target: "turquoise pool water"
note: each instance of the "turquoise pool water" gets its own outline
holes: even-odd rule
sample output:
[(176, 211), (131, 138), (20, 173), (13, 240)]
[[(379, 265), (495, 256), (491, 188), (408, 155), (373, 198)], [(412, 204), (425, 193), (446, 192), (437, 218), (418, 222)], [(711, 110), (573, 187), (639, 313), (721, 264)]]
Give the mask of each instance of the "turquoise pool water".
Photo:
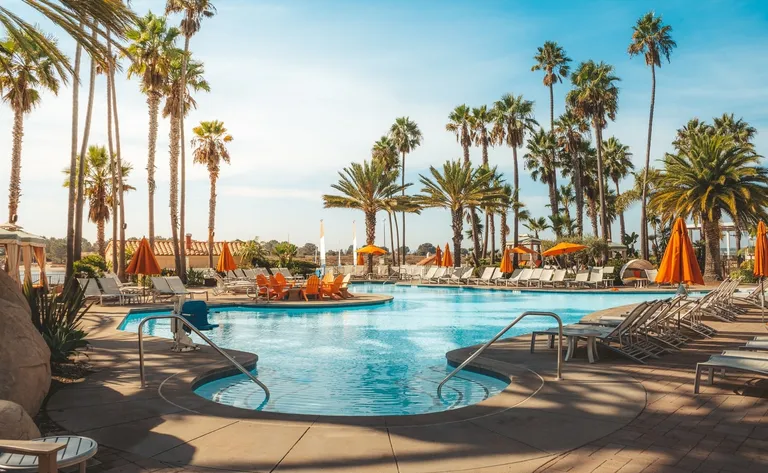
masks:
[[(441, 399), (436, 394), (437, 383), (451, 370), (444, 355), (452, 349), (485, 342), (524, 310), (551, 310), (562, 317), (564, 323), (571, 323), (596, 310), (657, 298), (658, 294), (629, 293), (513, 292), (463, 288), (422, 288), (388, 285), (362, 284), (352, 286), (352, 292), (388, 293), (395, 299), (386, 305), (332, 309), (212, 308), (210, 320), (221, 325), (206, 334), (219, 346), (257, 353), (259, 357), (258, 368), (253, 372), (270, 388), (272, 395), (266, 404), (262, 390), (243, 375), (223, 378), (198, 387), (196, 394), (220, 403), (244, 408), (287, 413), (338, 415), (406, 415), (442, 411), (476, 403), (500, 392), (508, 383), (495, 378), (465, 371), (445, 385)], [(509, 337), (554, 325), (553, 319), (532, 317), (523, 320), (509, 332)], [(149, 321), (146, 327), (149, 334), (170, 338), (169, 320)], [(131, 313), (121, 325), (121, 329), (136, 332), (139, 320), (154, 313)]]

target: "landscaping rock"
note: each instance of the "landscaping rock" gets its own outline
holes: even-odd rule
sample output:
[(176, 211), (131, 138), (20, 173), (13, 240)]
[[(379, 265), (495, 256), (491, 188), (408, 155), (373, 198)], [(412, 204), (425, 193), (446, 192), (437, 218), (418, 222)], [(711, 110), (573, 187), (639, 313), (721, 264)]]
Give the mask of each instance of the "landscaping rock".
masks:
[(31, 418), (26, 412), (22, 406), (13, 402), (9, 401), (0, 400), (0, 439), (15, 440), (29, 440), (41, 437), (39, 430)]
[(36, 415), (49, 389), (51, 380), (50, 352), (44, 340), (31, 321), (30, 309), (20, 289), (5, 272), (0, 271), (0, 400), (12, 401), (21, 405), (29, 415)]

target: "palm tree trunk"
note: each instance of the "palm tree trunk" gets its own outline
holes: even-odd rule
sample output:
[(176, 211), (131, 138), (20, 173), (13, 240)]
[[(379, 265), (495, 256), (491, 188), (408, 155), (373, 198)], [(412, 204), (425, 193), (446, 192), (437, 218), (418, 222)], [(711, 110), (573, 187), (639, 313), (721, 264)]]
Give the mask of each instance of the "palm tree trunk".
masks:
[(174, 111), (171, 115), (171, 121), (169, 141), (170, 155), (169, 163), (170, 167), (170, 182), (169, 203), (173, 248), (175, 268), (176, 274), (180, 276), (182, 268), (180, 260), (179, 245), (178, 218), (177, 208), (178, 206), (178, 169), (179, 147), (179, 118)]
[(740, 219), (737, 213), (734, 217), (734, 234), (736, 246), (736, 258), (737, 266), (741, 264), (742, 259), (741, 252), (741, 244), (742, 236), (741, 223)]
[(483, 258), (487, 258), (488, 256), (489, 231), (489, 226), (490, 216), (489, 212), (485, 212), (485, 222), (483, 239), (482, 248), (482, 252)]
[(158, 111), (160, 94), (152, 91), (148, 96), (147, 100), (149, 108), (149, 126), (147, 171), (148, 193), (148, 204), (149, 238), (150, 248), (154, 249), (154, 218), (155, 164), (156, 144), (158, 129)]
[(652, 80), (652, 86), (649, 118), (645, 166), (643, 176), (643, 181), (641, 201), (640, 233), (641, 259), (648, 259), (648, 245), (647, 222), (647, 199), (648, 185), (647, 181), (650, 164), (650, 159), (652, 136), (653, 119), (655, 103), (655, 92), (656, 86), (655, 67), (653, 63), (651, 64)]
[[(82, 48), (78, 42), (76, 48), (73, 78), (73, 93), (72, 112), (71, 135), (71, 149), (68, 194), (67, 237), (67, 251), (65, 277), (68, 281), (73, 275), (74, 252), (75, 234), (74, 227), (76, 200), (77, 147), (78, 137), (78, 129), (79, 91), (80, 81), (79, 74), (82, 52)], [(83, 22), (80, 22), (80, 28), (83, 29)]]
[(97, 221), (97, 250), (99, 255), (103, 258), (105, 257), (106, 244), (105, 239), (105, 220), (101, 219)]
[[(403, 188), (402, 192), (402, 196), (405, 196), (405, 171), (406, 153), (402, 151), (402, 166), (401, 181)], [(406, 227), (405, 210), (402, 213), (402, 240), (400, 243), (404, 248), (406, 245)], [(402, 264), (405, 264), (405, 255), (402, 255)]]
[(477, 267), (480, 265), (480, 250), (481, 250), (480, 246), (479, 223), (479, 219), (476, 208), (472, 207), (470, 209), (472, 229), (473, 249), (473, 258), (474, 266)]
[[(391, 212), (387, 212), (389, 219), (389, 223), (390, 243), (393, 248), (396, 248), (396, 244), (394, 240), (394, 233), (392, 221), (392, 214)], [(393, 257), (393, 261), (396, 265), (399, 260), (397, 256), (399, 254), (397, 253), (393, 253), (394, 259)]]
[[(597, 150), (598, 182), (601, 232), (601, 236), (604, 242), (607, 242), (608, 238), (608, 228), (606, 216), (605, 182), (603, 175), (602, 141), (602, 129), (595, 123), (593, 123), (595, 130), (595, 135), (597, 143), (596, 150)], [(607, 246), (603, 252), (603, 262), (608, 261)]]
[[(518, 206), (519, 198), (519, 173), (517, 148), (513, 146), (513, 197), (515, 205), (513, 209), (513, 246), (517, 247), (519, 243), (519, 210)], [(517, 268), (519, 255), (516, 252), (513, 256), (513, 267)]]
[[(394, 223), (395, 235), (395, 242), (398, 248), (402, 247), (401, 246), (400, 244), (399, 227), (397, 221), (397, 217), (396, 213), (393, 212), (392, 214), (394, 217), (392, 221), (390, 221), (390, 228), (392, 225), (392, 223)], [(397, 256), (399, 262), (399, 255), (400, 253), (398, 251)]]
[(577, 213), (576, 218), (578, 235), (581, 239), (583, 236), (583, 224), (584, 202), (583, 175), (582, 177), (581, 161), (576, 151), (574, 151), (572, 155), (573, 174), (572, 181), (575, 191), (576, 211)]
[(495, 263), (495, 219), (493, 214), (490, 214), (490, 223), (489, 221), (491, 239), (490, 246), (491, 247), (490, 254), (490, 261), (492, 265)]
[(180, 105), (179, 131), (180, 139), (180, 192), (179, 215), (179, 230), (180, 240), (178, 244), (181, 268), (181, 277), (183, 282), (187, 283), (186, 252), (186, 233), (185, 220), (186, 186), (185, 151), (186, 147), (184, 129), (184, 106), (186, 94), (186, 81), (187, 65), (190, 40), (190, 36), (185, 36), (185, 45), (182, 69), (181, 84), (185, 85), (182, 99)]
[(108, 129), (107, 131), (110, 160), (109, 164), (110, 168), (110, 184), (111, 192), (112, 240), (111, 269), (117, 275), (118, 269), (118, 207), (116, 158), (114, 148), (112, 118), (112, 97), (114, 86), (112, 82), (112, 70), (115, 66), (112, 62), (112, 53), (110, 33), (110, 29), (107, 27), (105, 36), (107, 44), (109, 58), (107, 74), (107, 121)]
[(484, 126), (481, 131), (482, 151), (482, 159), (483, 165), (487, 166), (489, 161), (488, 158), (488, 144), (487, 131)]
[(589, 215), (591, 222), (592, 230), (595, 238), (599, 238), (597, 210), (597, 202), (592, 198), (588, 197)]
[[(83, 213), (84, 203), (84, 183), (85, 163), (91, 124), (94, 98), (95, 94), (96, 68), (96, 62), (94, 58), (91, 58), (89, 93), (83, 132), (83, 138), (80, 150), (76, 200), (75, 226), (74, 255), (75, 260), (81, 259), (82, 241), (82, 234), (84, 219)], [(92, 37), (95, 41), (97, 37), (97, 31), (95, 27), (92, 31)]]
[[(623, 243), (623, 237), (627, 234), (626, 231), (624, 215), (623, 211), (619, 212), (620, 230), (620, 239), (619, 243)], [(620, 196), (621, 194), (619, 186), (619, 180), (615, 179), (614, 181), (616, 189), (617, 196)]]
[(470, 163), (470, 158), (469, 145), (467, 144), (462, 144), (463, 150), (463, 155), (464, 163), (466, 164)]
[[(365, 215), (366, 241), (366, 245), (374, 245), (375, 243), (376, 220), (376, 216), (375, 212), (366, 212)], [(368, 267), (368, 272), (372, 274), (373, 272), (373, 257), (372, 253), (367, 255)]]
[[(114, 116), (114, 123), (116, 154), (117, 196), (119, 211), (119, 250), (117, 272), (119, 278), (125, 282), (125, 269), (126, 265), (125, 256), (125, 231), (126, 227), (125, 218), (124, 195), (124, 187), (122, 169), (123, 171), (121, 148), (119, 120), (116, 95), (115, 68), (110, 69), (110, 78), (112, 85), (112, 109)], [(117, 220), (117, 216), (114, 216), (115, 220)]]
[(208, 236), (209, 267), (214, 268), (213, 257), (213, 246), (215, 222), (216, 198), (216, 178), (212, 172), (210, 175), (210, 186), (209, 209)]
[(13, 137), (11, 171), (9, 189), (9, 203), (8, 205), (9, 213), (8, 222), (15, 223), (18, 210), (18, 206), (20, 195), (21, 147), (22, 149), (23, 128), (23, 112), (20, 106), (14, 106)]
[[(558, 210), (559, 196), (558, 198), (556, 149), (552, 149), (551, 161), (549, 164), (549, 170), (551, 171), (550, 188), (550, 202), (552, 215), (554, 219), (559, 214)], [(549, 132), (554, 136), (554, 107), (553, 88), (553, 84), (549, 84), (550, 100), (550, 128)]]
[(703, 276), (705, 281), (709, 282), (721, 280), (722, 276), (720, 261), (720, 246), (719, 219), (716, 217), (711, 221), (707, 219), (705, 215), (702, 215), (702, 222), (706, 236), (705, 247), (705, 268)]
[(453, 237), (454, 257), (455, 267), (461, 267), (461, 249), (463, 226), (463, 208), (460, 207), (459, 209), (452, 211), (452, 223)]
[(507, 222), (507, 218), (508, 214), (505, 208), (500, 214), (500, 248), (503, 252), (506, 249), (507, 241), (506, 239), (508, 230)]

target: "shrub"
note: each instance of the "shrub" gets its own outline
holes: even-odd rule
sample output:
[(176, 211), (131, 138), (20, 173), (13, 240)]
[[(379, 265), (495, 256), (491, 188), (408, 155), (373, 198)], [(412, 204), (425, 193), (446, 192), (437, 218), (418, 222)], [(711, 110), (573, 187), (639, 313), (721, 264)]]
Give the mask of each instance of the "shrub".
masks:
[(319, 266), (309, 261), (299, 260), (295, 259), (287, 263), (288, 270), (293, 274), (300, 274), (304, 276), (314, 273)]
[(202, 270), (196, 270), (193, 268), (189, 268), (187, 275), (187, 286), (200, 286), (204, 285), (204, 278), (205, 280), (204, 274)]
[(760, 280), (754, 275), (754, 260), (747, 260), (740, 265), (739, 269), (731, 272), (730, 277), (735, 279), (736, 278), (741, 278), (742, 283), (755, 283)]
[(93, 254), (85, 257), (80, 260), (73, 263), (73, 269), (76, 274), (83, 275), (84, 277), (93, 278), (102, 277), (104, 273), (108, 269), (105, 261), (100, 255)]
[(24, 293), (31, 310), (32, 322), (41, 334), (51, 352), (51, 362), (68, 362), (70, 357), (80, 350), (88, 347), (87, 333), (80, 328), (80, 321), (91, 306), (85, 303), (84, 290), (80, 287), (75, 278), (70, 278), (65, 284), (60, 294), (50, 294), (43, 288), (36, 288), (29, 284), (25, 284)]

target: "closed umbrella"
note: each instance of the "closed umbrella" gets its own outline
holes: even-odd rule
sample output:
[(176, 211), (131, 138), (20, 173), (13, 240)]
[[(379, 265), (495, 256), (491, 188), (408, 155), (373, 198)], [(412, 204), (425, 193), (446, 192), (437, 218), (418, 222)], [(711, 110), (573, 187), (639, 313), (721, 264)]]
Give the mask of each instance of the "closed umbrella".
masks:
[(362, 266), (365, 264), (364, 259), (364, 254), (358, 251), (357, 254), (357, 259), (356, 264)]
[[(679, 284), (678, 294), (685, 294), (684, 284), (704, 284), (700, 268), (683, 219), (678, 217), (675, 223), (656, 277), (656, 283)], [(680, 325), (680, 311), (678, 311), (678, 329)]]
[(436, 247), (435, 260), (435, 264), (438, 268), (439, 267), (443, 266), (442, 249), (438, 246)]
[(500, 269), (502, 273), (509, 273), (513, 271), (513, 267), (509, 248), (505, 248), (504, 254), (503, 254), (500, 265)]
[(137, 249), (134, 254), (128, 266), (125, 271), (130, 274), (152, 275), (157, 274), (161, 274), (161, 269), (157, 260), (150, 247), (149, 243), (146, 238), (142, 238)]
[(765, 323), (764, 314), (765, 299), (764, 294), (764, 279), (768, 274), (768, 239), (766, 225), (760, 220), (757, 229), (756, 242), (754, 260), (754, 275), (760, 278), (761, 312), (763, 323)]
[(448, 244), (446, 244), (442, 262), (444, 267), (453, 267), (454, 264), (451, 252)]
[(221, 252), (218, 259), (216, 267), (217, 272), (223, 273), (237, 269), (237, 265), (234, 259), (230, 250), (227, 242), (223, 242)]

